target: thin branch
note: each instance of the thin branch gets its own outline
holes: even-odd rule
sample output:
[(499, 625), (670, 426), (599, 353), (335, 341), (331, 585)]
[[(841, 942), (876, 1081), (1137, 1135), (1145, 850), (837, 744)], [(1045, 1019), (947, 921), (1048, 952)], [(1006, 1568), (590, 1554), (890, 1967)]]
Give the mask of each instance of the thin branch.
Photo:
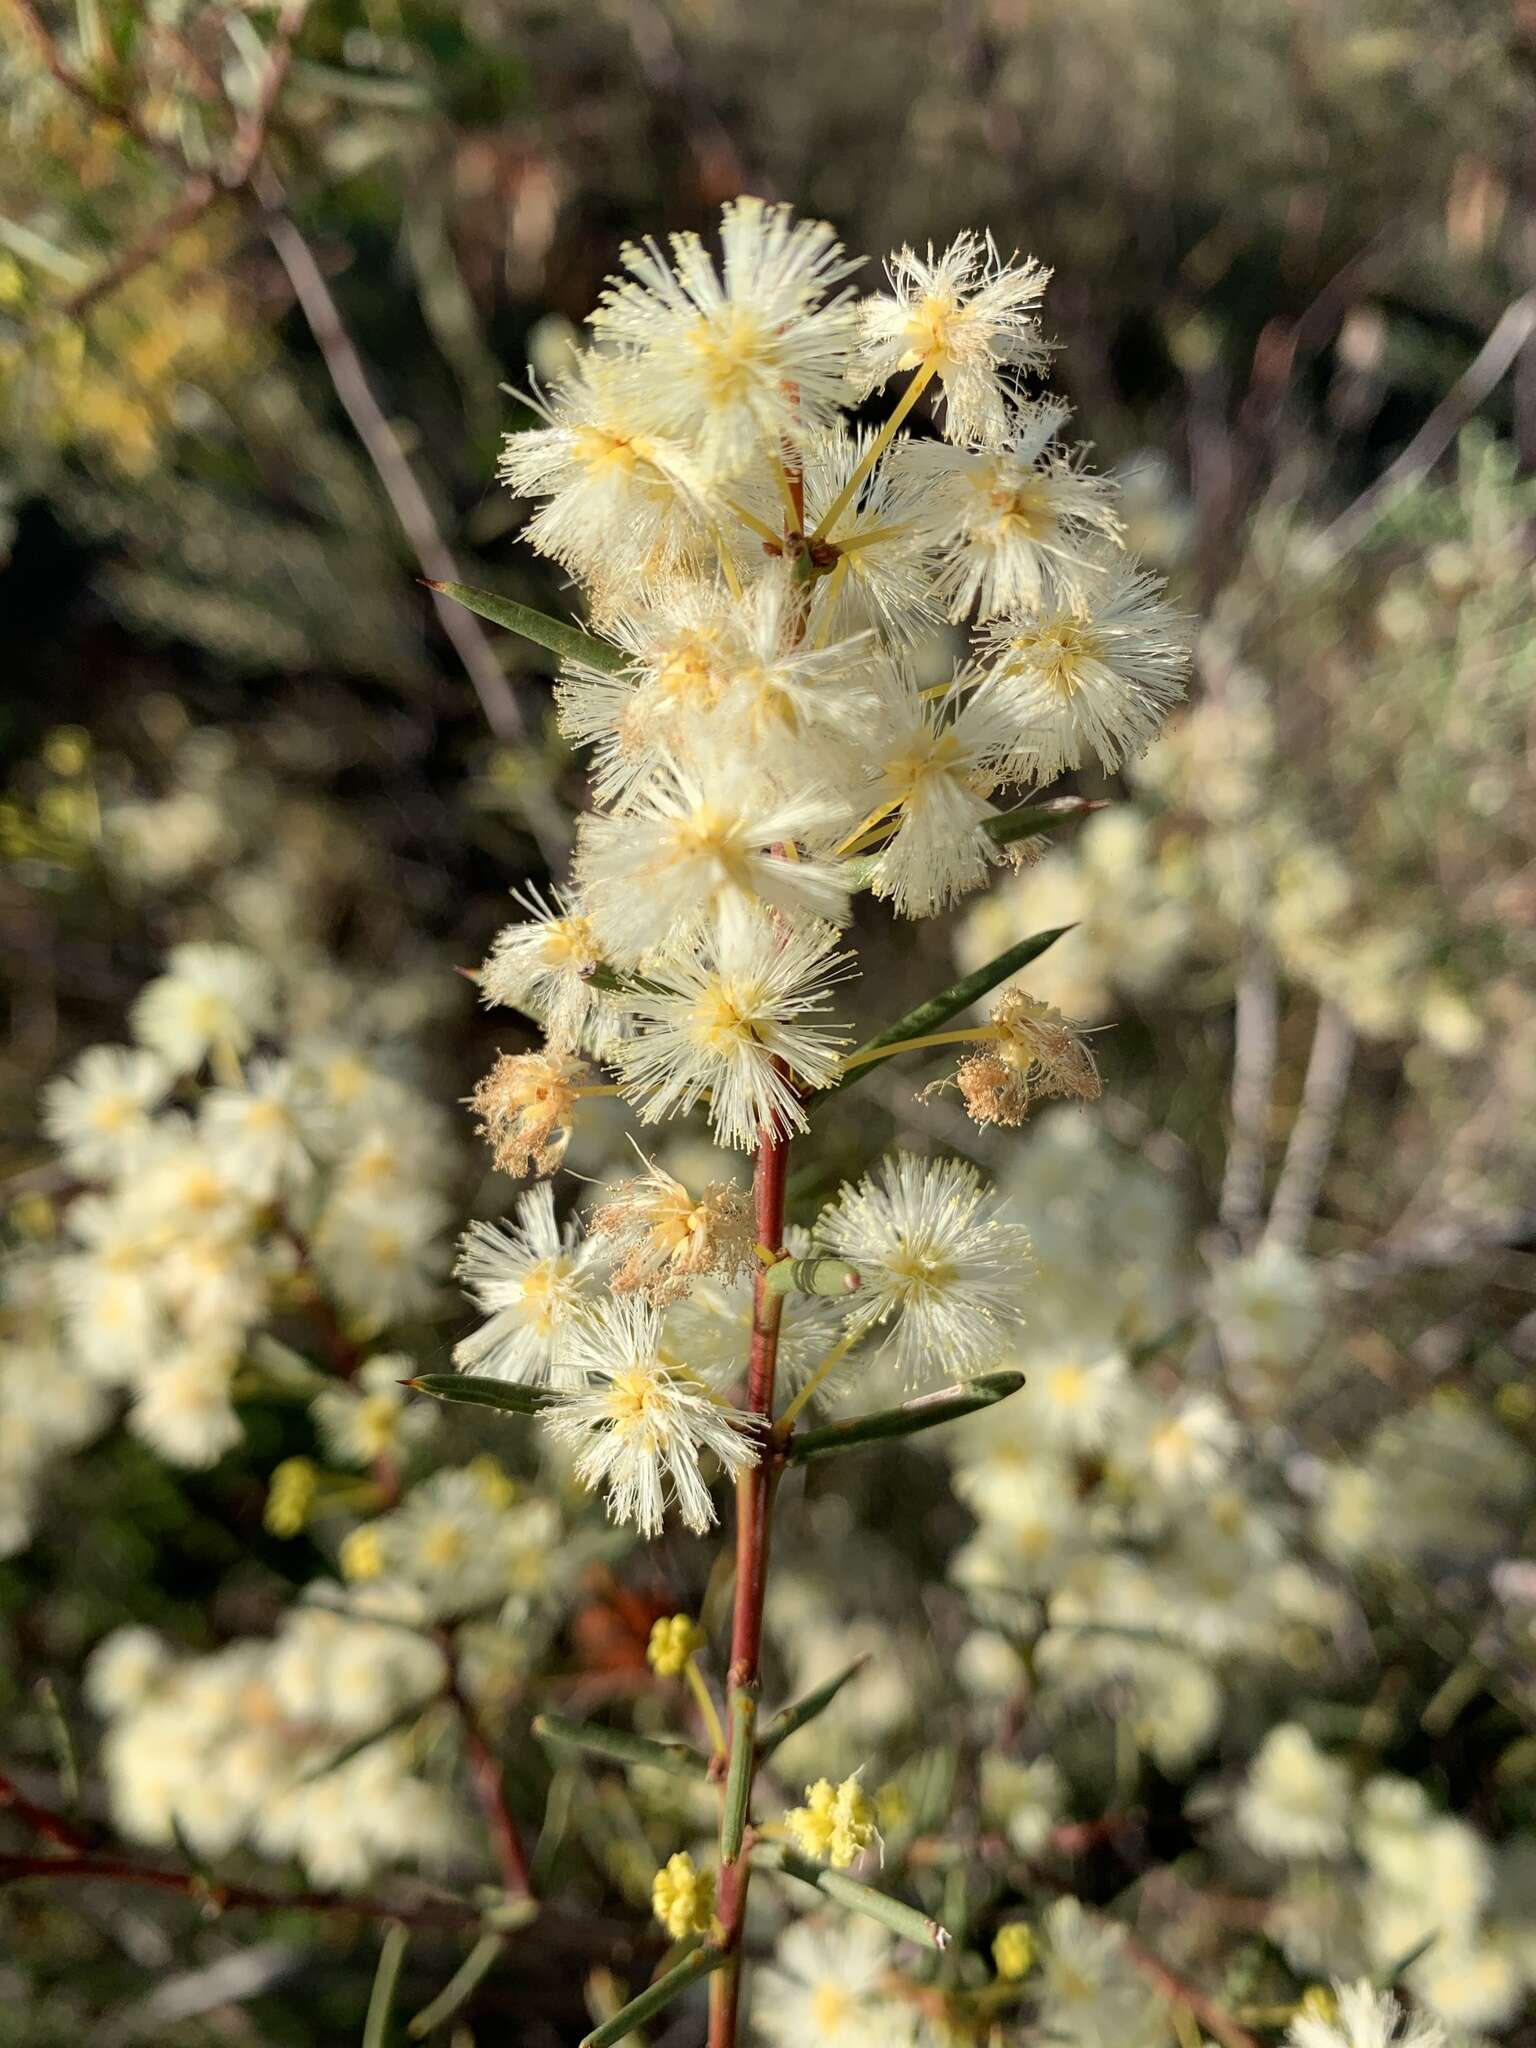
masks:
[(66, 1817), (28, 1798), (8, 1775), (0, 1771), (0, 1811), (7, 1811), (33, 1833), (74, 1854), (83, 1853), (89, 1847), (89, 1837)]
[(488, 1832), (504, 1890), (510, 1895), (525, 1899), (533, 1896), (528, 1863), (507, 1801), (502, 1765), (485, 1735), (476, 1710), (463, 1689), (453, 1633), (445, 1628), (435, 1632), (447, 1669), (446, 1693), (461, 1721), (473, 1788)]
[(55, 81), (95, 117), (116, 125), (147, 151), (185, 168), (185, 161), (178, 147), (158, 136), (142, 124), (132, 109), (109, 99), (67, 63), (35, 0), (12, 0), (18, 16), (34, 42), (43, 61)]
[(232, 192), (249, 185), (266, 147), (269, 129), (292, 62), (293, 44), (303, 23), (309, 0), (285, 0), (271, 43), (266, 71), (252, 105), (237, 130), (231, 160), (221, 180)]
[(1219, 1203), (1221, 1224), (1246, 1247), (1256, 1230), (1262, 1213), (1267, 1131), (1276, 1056), (1278, 1000), (1274, 969), (1262, 940), (1251, 934), (1244, 945), (1236, 994), (1233, 1065), (1230, 1099), (1231, 1130)]
[(1123, 1941), (1124, 1954), (1133, 1967), (1166, 1998), (1184, 2006), (1212, 2037), (1223, 2044), (1223, 2048), (1260, 2048), (1256, 2037), (1231, 2016), (1222, 2005), (1193, 1985), (1126, 1932)]
[(1360, 541), (1402, 490), (1423, 478), (1452, 444), (1458, 432), (1486, 401), (1536, 332), (1536, 289), (1523, 294), (1508, 305), (1482, 347), (1395, 461), (1333, 521), (1321, 537), (1321, 546), (1336, 560)]
[(202, 174), (190, 177), (176, 203), (89, 282), (61, 302), (58, 310), (67, 318), (79, 318), (96, 303), (118, 290), (135, 274), (162, 255), (178, 235), (196, 222), (222, 194), (212, 179)]
[(1314, 1214), (1346, 1094), (1355, 1045), (1355, 1032), (1344, 1012), (1327, 1001), (1319, 1009), (1298, 1112), (1289, 1138), (1263, 1241), (1288, 1248), (1300, 1247)]
[(312, 1891), (281, 1893), (209, 1880), (197, 1873), (165, 1869), (122, 1857), (89, 1854), (33, 1855), (0, 1854), (0, 1885), (32, 1879), (100, 1880), (140, 1886), (195, 1899), (210, 1912), (243, 1909), (275, 1911), (300, 1910), (397, 1920), (413, 1926), (454, 1928), (478, 1925), (484, 1917), (480, 1908), (470, 1903), (448, 1900), (402, 1905), (368, 1896), (353, 1897)]
[[(323, 359), (338, 398), (362, 444), (428, 583), (459, 583), (461, 577), (424, 492), (392, 426), (377, 401), (362, 362), (307, 239), (285, 209), (281, 188), (269, 170), (259, 168), (252, 183), (263, 208), (263, 224)], [(475, 616), (434, 590), (431, 597), (437, 615), (471, 682), (493, 734), (508, 742), (527, 738), (523, 719), (511, 686)], [(551, 796), (534, 788), (527, 795), (528, 824), (551, 868), (562, 865), (568, 842), (564, 822)]]

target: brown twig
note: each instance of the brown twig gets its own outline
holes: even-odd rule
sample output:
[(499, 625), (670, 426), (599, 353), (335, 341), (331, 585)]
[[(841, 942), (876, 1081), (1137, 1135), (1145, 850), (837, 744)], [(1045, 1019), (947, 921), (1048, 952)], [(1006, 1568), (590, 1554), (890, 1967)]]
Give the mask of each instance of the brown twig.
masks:
[(530, 1899), (533, 1895), (528, 1863), (507, 1800), (502, 1766), (485, 1734), (476, 1711), (463, 1689), (455, 1641), (449, 1628), (435, 1631), (447, 1667), (446, 1694), (457, 1712), (463, 1732), (472, 1786), (486, 1826), (504, 1890), (512, 1896)]
[(157, 221), (86, 284), (61, 302), (58, 310), (65, 318), (78, 318), (105, 297), (112, 295), (139, 271), (163, 255), (175, 238), (202, 217), (221, 195), (218, 186), (206, 175), (198, 174), (189, 178), (178, 200)]
[(1321, 545), (1334, 560), (1356, 545), (1384, 513), (1390, 501), (1408, 486), (1424, 478), (1450, 446), (1460, 430), (1488, 398), (1536, 333), (1536, 289), (1518, 296), (1505, 309), (1480, 350), (1393, 463), (1334, 520), (1321, 537)]
[[(309, 243), (286, 210), (282, 190), (269, 168), (259, 165), (252, 182), (263, 210), (263, 225), (323, 359), (335, 392), (370, 460), (427, 582), (450, 583), (462, 580), (431, 507), (395, 431), (377, 401), (361, 359)], [(431, 602), (470, 680), (495, 737), (507, 741), (525, 738), (525, 724), (511, 686), (474, 614), (434, 591)], [(568, 842), (563, 820), (549, 793), (530, 790), (527, 808), (528, 824), (551, 867), (562, 866)]]
[[(732, 1690), (755, 1685), (759, 1677), (772, 1507), (779, 1469), (766, 1458), (741, 1474), (737, 1481), (736, 1577), (729, 1676)], [(730, 1958), (711, 1980), (709, 2048), (734, 2048), (737, 2032), (743, 1935), (750, 1866), (744, 1845), (733, 1858), (722, 1860), (719, 1897), (721, 1940)], [(764, 1273), (758, 1273), (748, 1363), (747, 1410), (768, 1422), (772, 1415), (783, 1296), (767, 1288)], [(768, 1251), (777, 1252), (782, 1246), (790, 1141), (770, 1124), (761, 1130), (754, 1175), (756, 1239)]]
[(28, 1798), (8, 1775), (0, 1772), (0, 1811), (6, 1811), (33, 1833), (74, 1854), (83, 1853), (90, 1845), (87, 1835), (64, 1816)]
[(1164, 1997), (1185, 2007), (1211, 2036), (1228, 2048), (1260, 2048), (1256, 2037), (1245, 2028), (1218, 2002), (1192, 1984), (1128, 1933), (1124, 1933), (1123, 1947), (1126, 1958)]
[(33, 1879), (101, 1880), (136, 1885), (197, 1899), (210, 1912), (241, 1909), (314, 1911), (400, 1921), (411, 1926), (454, 1928), (474, 1925), (484, 1917), (473, 1903), (444, 1900), (407, 1905), (366, 1896), (356, 1897), (309, 1891), (283, 1893), (213, 1881), (193, 1872), (169, 1870), (121, 1857), (83, 1853), (54, 1855), (0, 1855), (0, 1884)]
[(1355, 1043), (1355, 1031), (1349, 1019), (1335, 1004), (1324, 1002), (1319, 1009), (1299, 1107), (1287, 1145), (1264, 1233), (1264, 1242), (1295, 1249), (1303, 1243), (1317, 1203), (1347, 1090)]

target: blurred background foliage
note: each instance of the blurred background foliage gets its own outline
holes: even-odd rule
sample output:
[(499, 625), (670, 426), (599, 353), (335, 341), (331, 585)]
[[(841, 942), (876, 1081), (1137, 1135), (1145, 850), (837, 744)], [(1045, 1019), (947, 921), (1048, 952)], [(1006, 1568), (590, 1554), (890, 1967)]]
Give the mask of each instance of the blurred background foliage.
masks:
[[(1195, 1247), (1253, 1244), (1266, 1181), (1291, 1241), (1330, 1261), (1350, 1304), (1332, 1329), (1318, 1426), (1345, 1444), (1430, 1395), (1475, 1400), (1536, 1445), (1536, 938), (1531, 782), (1536, 395), (1536, 11), (1527, 0), (929, 0), (594, 0), (588, 5), (321, 0), (306, 9), (166, 0), (7, 1), (0, 15), (0, 847), (6, 1029), (0, 1048), (0, 1171), (12, 1237), (46, 1230), (55, 1181), (36, 1122), (38, 1083), (81, 1046), (108, 1037), (170, 943), (228, 935), (376, 1001), (439, 1101), (464, 1095), (498, 1038), (451, 969), (477, 963), (515, 885), (559, 862), (582, 788), (553, 720), (544, 658), (512, 639), (450, 638), (417, 581), (450, 555), (464, 579), (558, 609), (560, 590), (513, 541), (522, 511), (492, 480), (499, 434), (528, 417), (509, 384), (557, 365), (625, 237), (707, 224), (723, 198), (750, 189), (834, 219), (850, 248), (879, 253), (979, 224), (1057, 267), (1049, 308), (1080, 430), (1127, 476), (1132, 539), (1202, 620), (1193, 708), (1156, 750), (1089, 820), (970, 914), (965, 964), (1029, 929), (1079, 920), (1036, 980), (1074, 1015), (1101, 1025), (1109, 1138), (1177, 1183)], [(214, 1472), (177, 1481), (121, 1436), (56, 1469), (34, 1547), (0, 1565), (4, 1749), (48, 1772), (67, 1726), (87, 1727), (77, 1673), (91, 1642), (125, 1614), (198, 1648), (271, 1615), (298, 1566), (261, 1531), (263, 1475), (290, 1445), (276, 1414)], [(151, 1909), (83, 1908), (60, 1892), (6, 1907), (0, 2041), (128, 2040), (320, 2042), (357, 2020), (373, 1956), (344, 1923), (270, 1928), (287, 1957), (318, 1943), (328, 1967), (263, 1979), (257, 2013), (143, 2019), (142, 1979), (181, 1960)], [(1531, 1802), (1529, 1653), (1499, 1638), (1512, 1689), (1473, 1734), (1416, 1731), (1399, 1766), (1435, 1772), (1472, 1806)], [(841, 1543), (857, 1523), (878, 1605), (909, 1593), (886, 1474), (817, 1526)], [(1409, 1695), (1434, 1699), (1483, 1623), (1433, 1596), (1399, 1647)], [(829, 1121), (826, 1170), (866, 1157), (871, 1113), (900, 1138), (935, 1125), (893, 1081)], [(965, 1519), (933, 1497), (925, 1623), (952, 1648), (954, 1594), (933, 1576)], [(904, 976), (946, 977), (901, 935), (888, 954)], [(501, 1204), (464, 1151), (462, 1206)], [(1259, 1371), (1244, 1392), (1252, 1417), (1282, 1406)], [(1517, 1552), (1523, 1507), (1497, 1534)]]

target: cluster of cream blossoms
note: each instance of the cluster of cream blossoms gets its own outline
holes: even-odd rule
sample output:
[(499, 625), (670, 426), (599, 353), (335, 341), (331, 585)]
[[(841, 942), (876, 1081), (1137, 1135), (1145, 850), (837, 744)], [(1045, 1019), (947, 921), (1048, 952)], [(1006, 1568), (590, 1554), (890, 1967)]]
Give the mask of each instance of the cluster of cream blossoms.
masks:
[[(893, 257), (885, 291), (860, 299), (833, 229), (748, 198), (725, 208), (718, 263), (691, 234), (631, 249), (592, 317), (590, 343), (557, 386), (530, 399), (542, 424), (508, 438), (503, 477), (538, 506), (525, 534), (580, 586), (594, 630), (564, 662), (557, 693), (563, 729), (590, 749), (596, 809), (582, 818), (570, 887), (501, 932), (481, 975), (481, 993), (542, 1023), (542, 1049), (501, 1057), (473, 1098), (499, 1165), (517, 1176), (557, 1169), (584, 1096), (618, 1093), (645, 1126), (703, 1107), (718, 1144), (742, 1153), (806, 1130), (813, 1097), (849, 1069), (836, 997), (857, 966), (846, 936), (856, 895), (867, 890), (904, 918), (932, 918), (983, 884), (1025, 831), (1008, 823), (1009, 798), (1087, 763), (1113, 769), (1146, 746), (1184, 687), (1185, 633), (1152, 579), (1124, 554), (1112, 483), (1060, 444), (1068, 408), (1035, 388), (1052, 354), (1038, 320), (1049, 273), (966, 233), (940, 255)], [(536, 1191), (510, 1228), (475, 1227), (461, 1269), (489, 1321), (457, 1354), (464, 1369), (548, 1386), (547, 1421), (618, 1516), (654, 1532), (671, 1497), (695, 1529), (713, 1519), (700, 1453), (735, 1471), (758, 1455), (747, 1420), (721, 1400), (740, 1367), (756, 1252), (747, 1202), (728, 1177), (697, 1193), (655, 1166), (608, 1193), (585, 1239)], [(784, 1371), (801, 1399), (851, 1353), (887, 1355), (909, 1376), (965, 1377), (999, 1361), (1020, 1318), (1028, 1240), (966, 1163), (900, 1156), (840, 1192), (799, 1250), (849, 1262), (862, 1284), (840, 1303), (796, 1296), (786, 1316)], [(1092, 1057), (1056, 1012), (1010, 988), (987, 1023), (966, 1031), (957, 1084), (978, 1121), (1017, 1123), (1038, 1098), (1098, 1093)], [(937, 683), (917, 658), (946, 626), (969, 629), (966, 649)], [(860, 425), (856, 408), (899, 379), (884, 426)]]

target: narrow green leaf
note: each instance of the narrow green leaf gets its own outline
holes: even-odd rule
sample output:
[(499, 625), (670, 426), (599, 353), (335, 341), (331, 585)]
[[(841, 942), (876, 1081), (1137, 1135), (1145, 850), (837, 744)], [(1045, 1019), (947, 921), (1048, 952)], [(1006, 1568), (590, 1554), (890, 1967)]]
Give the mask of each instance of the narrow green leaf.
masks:
[(982, 831), (999, 846), (1010, 844), (1044, 831), (1074, 823), (1109, 806), (1108, 799), (1089, 799), (1078, 796), (1064, 796), (1024, 805), (984, 821)]
[(385, 2048), (402, 1964), (409, 1937), (407, 1928), (397, 1922), (389, 1925), (385, 1932), (363, 2029), (361, 2048)]
[(429, 1701), (424, 1703), (419, 1700), (400, 1711), (387, 1722), (350, 1740), (334, 1754), (308, 1768), (301, 1774), (299, 1782), (306, 1783), (316, 1781), (339, 1769), (373, 1746), (414, 1726), (436, 1702)]
[(625, 662), (620, 649), (576, 627), (514, 600), (454, 582), (425, 580), (429, 588), (460, 604), (480, 616), (530, 640), (563, 659), (577, 661), (607, 673), (617, 672)]
[(774, 1843), (753, 1847), (752, 1864), (792, 1877), (815, 1888), (829, 1899), (882, 1924), (904, 1938), (941, 1952), (951, 1944), (948, 1930), (916, 1908), (834, 1870), (817, 1865), (783, 1845)]
[(730, 1723), (729, 1765), (723, 1804), (720, 1839), (722, 1860), (727, 1864), (734, 1863), (740, 1854), (744, 1837), (756, 1759), (755, 1734), (759, 1687), (754, 1683), (732, 1688), (729, 1701)]
[(725, 1952), (716, 1946), (706, 1945), (696, 1950), (674, 1968), (645, 1989), (618, 2012), (585, 2036), (579, 2048), (613, 2048), (692, 1986), (720, 1967), (726, 1960)]
[(1018, 1391), (1026, 1383), (1022, 1373), (1007, 1371), (982, 1376), (964, 1386), (944, 1388), (893, 1408), (854, 1417), (791, 1436), (785, 1451), (789, 1461), (798, 1462), (871, 1443), (901, 1438), (941, 1425), (988, 1408)]
[(707, 1759), (686, 1745), (661, 1743), (626, 1731), (592, 1723), (575, 1722), (557, 1714), (541, 1713), (532, 1722), (532, 1733), (541, 1740), (558, 1747), (594, 1754), (618, 1763), (644, 1766), (688, 1778), (706, 1778), (708, 1769)]
[[(851, 1059), (941, 1030), (949, 1021), (1034, 960), (1073, 927), (1055, 928), (1026, 938), (912, 1010), (856, 1049)], [(862, 1064), (827, 1084), (820, 1092), (823, 1096), (859, 1080), (868, 1068)], [(876, 1061), (868, 1061), (868, 1067), (880, 1064)]]
[[(1108, 807), (1108, 799), (1088, 799), (1076, 796), (1065, 796), (1024, 805), (984, 821), (982, 830), (997, 846), (1005, 846), (1026, 838), (1075, 824), (1090, 814)], [(877, 852), (860, 855), (844, 863), (841, 872), (850, 891), (857, 893), (872, 886), (881, 855)]]
[(454, 1373), (419, 1375), (402, 1383), (414, 1390), (444, 1401), (480, 1406), (523, 1415), (534, 1415), (558, 1403), (558, 1397), (546, 1390), (484, 1376)]
[(781, 1710), (765, 1726), (759, 1738), (758, 1751), (760, 1759), (770, 1756), (782, 1743), (825, 1710), (845, 1685), (860, 1673), (867, 1663), (869, 1653), (864, 1653), (833, 1677), (798, 1701)]
[(836, 1298), (858, 1292), (863, 1281), (856, 1267), (846, 1261), (824, 1256), (814, 1256), (802, 1259), (783, 1258), (767, 1269), (764, 1283), (770, 1293), (785, 1295), (792, 1293)]
[(477, 1942), (440, 1993), (409, 2021), (406, 2032), (414, 2039), (419, 2039), (447, 2020), (464, 2004), (493, 1966), (505, 1945), (505, 1936), (498, 1934), (487, 1934)]

